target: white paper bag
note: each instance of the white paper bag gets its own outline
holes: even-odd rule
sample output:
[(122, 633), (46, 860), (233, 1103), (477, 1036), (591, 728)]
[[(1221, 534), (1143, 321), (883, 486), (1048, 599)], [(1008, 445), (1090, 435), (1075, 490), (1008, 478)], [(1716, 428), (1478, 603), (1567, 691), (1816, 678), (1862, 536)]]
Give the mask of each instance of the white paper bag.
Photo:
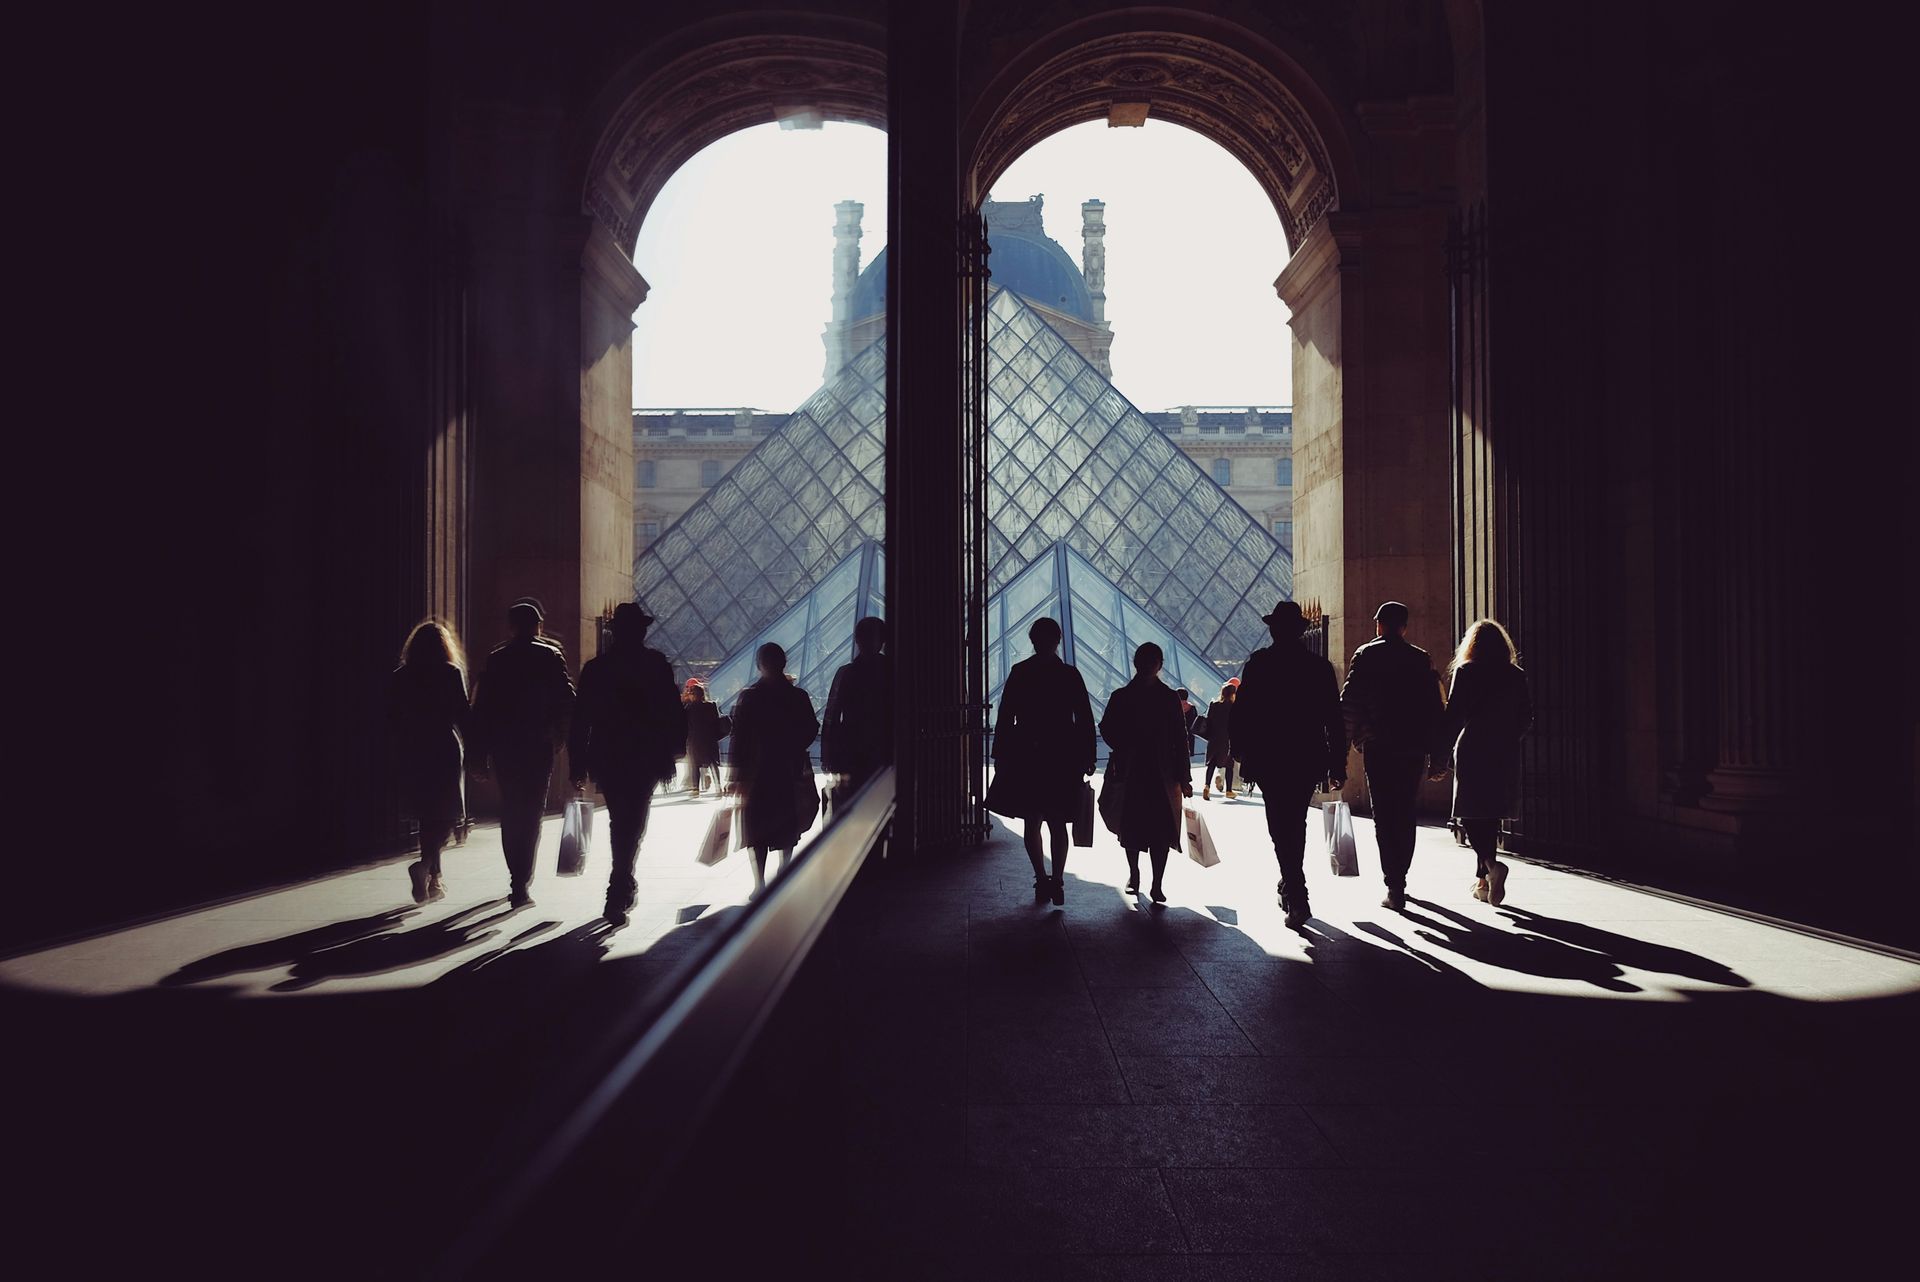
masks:
[(593, 803), (588, 797), (576, 797), (568, 800), (564, 813), (557, 868), (558, 876), (573, 876), (581, 874), (585, 869), (587, 854), (591, 846), (592, 835)]
[(721, 805), (714, 811), (697, 852), (697, 860), (701, 865), (714, 866), (723, 861), (734, 847), (734, 805)]
[(1188, 855), (1196, 863), (1204, 867), (1212, 867), (1220, 862), (1217, 847), (1202, 812), (1192, 805), (1185, 805), (1183, 809), (1183, 824)]
[(1336, 876), (1359, 876), (1357, 852), (1350, 808), (1344, 800), (1333, 797), (1323, 804), (1323, 814), (1327, 847), (1332, 871)]

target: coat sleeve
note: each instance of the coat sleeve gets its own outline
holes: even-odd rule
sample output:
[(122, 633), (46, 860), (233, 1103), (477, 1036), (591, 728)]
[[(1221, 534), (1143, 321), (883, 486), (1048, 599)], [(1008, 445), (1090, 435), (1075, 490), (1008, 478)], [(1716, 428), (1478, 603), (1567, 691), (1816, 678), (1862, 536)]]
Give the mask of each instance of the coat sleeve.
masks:
[(734, 779), (743, 786), (751, 786), (758, 762), (760, 728), (753, 692), (750, 688), (741, 693), (734, 705), (731, 755)]
[(1082, 677), (1076, 669), (1068, 669), (1073, 674), (1075, 705), (1076, 742), (1081, 754), (1081, 774), (1090, 773), (1097, 767), (1097, 733), (1089, 695)]
[(1441, 675), (1428, 663), (1424, 685), (1424, 718), (1430, 740), (1429, 757), (1434, 766), (1443, 766), (1450, 756), (1452, 739), (1445, 737), (1446, 709), (1445, 687)]
[(1119, 750), (1124, 746), (1118, 741), (1124, 738), (1123, 719), (1126, 696), (1124, 687), (1111, 695), (1098, 725), (1098, 733), (1110, 749)]
[[(1260, 715), (1265, 684), (1259, 675), (1260, 665), (1251, 656), (1240, 672), (1240, 686), (1235, 702), (1235, 709), (1228, 722), (1229, 752), (1233, 759), (1244, 763), (1250, 760), (1259, 760), (1261, 755), (1255, 742), (1254, 727), (1265, 723)], [(1255, 716), (1248, 716), (1250, 707)]]
[(566, 740), (577, 692), (574, 683), (568, 673), (566, 659), (556, 650), (550, 664), (549, 689), (549, 700), (552, 719), (552, 731), (554, 742), (558, 744)]
[(1469, 664), (1455, 670), (1440, 721), (1439, 743), (1435, 758), (1436, 762), (1450, 757), (1460, 732), (1473, 713), (1476, 697), (1474, 670)]
[(1004, 764), (1002, 753), (1005, 735), (1018, 719), (1018, 705), (1021, 693), (1022, 681), (1019, 670), (1011, 671), (1002, 692), (1000, 705), (995, 714), (991, 743), (991, 757), (995, 762)]
[(662, 710), (661, 721), (660, 760), (655, 769), (665, 769), (664, 778), (672, 778), (674, 771), (674, 761), (685, 752), (689, 730), (689, 720), (686, 705), (681, 701), (671, 663), (662, 655), (658, 655), (653, 665), (654, 671), (651, 681), (653, 688), (649, 693), (649, 702)]
[(794, 702), (795, 712), (794, 722), (798, 747), (802, 750), (808, 749), (820, 735), (821, 723), (814, 711), (811, 697), (797, 686), (792, 688), (796, 697)]
[(1180, 705), (1177, 699), (1167, 703), (1167, 713), (1163, 728), (1157, 732), (1162, 741), (1164, 756), (1164, 768), (1170, 780), (1184, 782), (1190, 779), (1190, 768), (1185, 748), (1185, 727)]
[(472, 703), (467, 723), (469, 731), (467, 746), (469, 761), (479, 769), (486, 766), (491, 747), (495, 699), (489, 670), (484, 666), (474, 685)]
[(1356, 743), (1364, 743), (1367, 737), (1367, 728), (1370, 718), (1371, 677), (1361, 653), (1356, 651), (1349, 663), (1347, 675), (1339, 696), (1345, 730), (1349, 740)]

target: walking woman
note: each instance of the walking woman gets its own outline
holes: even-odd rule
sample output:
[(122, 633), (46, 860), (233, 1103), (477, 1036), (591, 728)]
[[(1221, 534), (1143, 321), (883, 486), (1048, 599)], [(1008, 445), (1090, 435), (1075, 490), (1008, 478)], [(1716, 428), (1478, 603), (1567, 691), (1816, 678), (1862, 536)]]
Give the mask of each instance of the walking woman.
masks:
[(1236, 770), (1231, 751), (1231, 728), (1233, 708), (1238, 688), (1237, 682), (1230, 681), (1222, 687), (1219, 698), (1210, 704), (1206, 717), (1206, 735), (1208, 744), (1202, 799), (1208, 801), (1216, 768), (1221, 771), (1225, 796), (1230, 799), (1236, 797)]
[(1185, 746), (1185, 728), (1177, 695), (1157, 678), (1165, 659), (1161, 648), (1145, 642), (1134, 653), (1135, 678), (1111, 695), (1098, 730), (1111, 749), (1106, 788), (1118, 798), (1102, 797), (1103, 819), (1117, 834), (1129, 867), (1128, 893), (1139, 893), (1139, 853), (1148, 852), (1152, 874), (1151, 901), (1164, 905), (1163, 879), (1170, 849), (1180, 841), (1182, 796), (1191, 794)]
[(1454, 779), (1452, 816), (1460, 823), (1475, 854), (1476, 877), (1472, 890), (1473, 898), (1497, 905), (1504, 901), (1507, 866), (1496, 859), (1502, 820), (1515, 814), (1521, 739), (1531, 725), (1532, 715), (1525, 674), (1518, 664), (1511, 638), (1500, 623), (1485, 618), (1470, 625), (1451, 664), (1452, 682), (1444, 715), (1442, 740), (1451, 746)]
[(813, 820), (817, 797), (809, 750), (820, 728), (810, 697), (784, 674), (788, 656), (782, 647), (769, 641), (755, 653), (760, 679), (740, 694), (734, 712), (732, 788), (741, 798), (742, 845), (749, 848), (754, 879), (753, 899), (765, 891), (767, 858), (772, 850), (783, 851), (782, 870), (791, 864), (795, 847)]
[(691, 678), (686, 684), (682, 698), (687, 726), (685, 753), (692, 794), (697, 796), (701, 794), (704, 774), (710, 772), (715, 790), (719, 791), (718, 747), (720, 739), (726, 737), (729, 728), (719, 715), (717, 707), (708, 700), (705, 685)]
[(464, 660), (452, 628), (436, 620), (425, 620), (413, 628), (389, 682), (388, 707), (392, 761), (402, 799), (417, 819), (421, 858), (407, 867), (415, 903), (444, 898), (441, 858), (443, 847), (464, 818), (464, 742), (470, 710)]
[[(1063, 630), (1055, 620), (1044, 617), (1036, 620), (1027, 633), (1036, 653), (1012, 666), (1004, 690), (993, 736), (994, 780), (986, 800), (989, 810), (1024, 822), (1024, 844), (1034, 872), (1035, 903), (1064, 904), (1063, 872), (1069, 849), (1068, 824), (1077, 818), (1086, 777), (1095, 770), (1097, 745), (1091, 704), (1081, 674), (1057, 656)], [(1042, 826), (1047, 829), (1052, 851), (1052, 873), (1046, 872), (1041, 841)]]

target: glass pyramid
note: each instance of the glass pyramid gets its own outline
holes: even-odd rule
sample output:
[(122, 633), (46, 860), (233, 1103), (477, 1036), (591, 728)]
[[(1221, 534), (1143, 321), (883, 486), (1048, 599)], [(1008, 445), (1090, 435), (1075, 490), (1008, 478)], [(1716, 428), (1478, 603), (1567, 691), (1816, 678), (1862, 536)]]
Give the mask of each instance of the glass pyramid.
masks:
[(1140, 643), (1158, 643), (1166, 656), (1161, 678), (1169, 687), (1187, 687), (1195, 702), (1203, 705), (1214, 696), (1225, 679), (1214, 661), (1189, 647), (1063, 540), (1021, 569), (988, 605), (988, 698), (997, 708), (1011, 665), (1033, 653), (1026, 632), (1036, 618), (1051, 617), (1063, 626), (1062, 659), (1080, 669), (1097, 717), (1103, 713), (1110, 694), (1133, 678), (1132, 653)]
[(809, 592), (763, 631), (753, 636), (707, 678), (708, 698), (729, 712), (740, 691), (757, 679), (755, 652), (765, 642), (776, 642), (788, 653), (788, 671), (814, 701), (816, 713), (823, 709), (835, 670), (853, 658), (853, 634), (856, 621), (868, 615), (884, 617), (884, 552), (878, 540), (868, 540), (837, 563)]
[[(988, 301), (989, 593), (999, 594), (1061, 541), (1189, 650), (1209, 658), (1224, 680), (1267, 635), (1259, 616), (1292, 591), (1291, 558), (1267, 530), (1174, 445), (1016, 294), (996, 288)], [(634, 593), (658, 618), (650, 640), (676, 663), (696, 673), (711, 671), (758, 645), (758, 638), (864, 542), (884, 538), (884, 339), (862, 352), (635, 559)]]

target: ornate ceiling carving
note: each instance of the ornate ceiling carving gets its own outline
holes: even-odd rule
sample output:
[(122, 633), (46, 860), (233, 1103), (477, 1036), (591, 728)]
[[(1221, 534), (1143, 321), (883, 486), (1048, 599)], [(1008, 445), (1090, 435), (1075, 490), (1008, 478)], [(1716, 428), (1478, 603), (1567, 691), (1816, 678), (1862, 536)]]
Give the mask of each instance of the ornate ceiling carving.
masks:
[(621, 246), (630, 250), (651, 203), (672, 173), (705, 146), (738, 129), (774, 121), (785, 110), (812, 110), (829, 119), (884, 125), (886, 114), (885, 58), (882, 50), (846, 41), (781, 33), (723, 40), (670, 62), (646, 78), (621, 104), (594, 151), (583, 201), (586, 210), (607, 227)]
[(973, 197), (983, 197), (995, 177), (1028, 148), (1065, 126), (1106, 117), (1113, 102), (1150, 103), (1150, 118), (1182, 124), (1214, 140), (1241, 160), (1270, 194), (1292, 247), (1339, 198), (1325, 144), (1303, 106), (1271, 69), (1215, 41), (1173, 33), (1139, 32), (1100, 37), (1052, 58), (1020, 82), (991, 117), (976, 148), (970, 179)]

